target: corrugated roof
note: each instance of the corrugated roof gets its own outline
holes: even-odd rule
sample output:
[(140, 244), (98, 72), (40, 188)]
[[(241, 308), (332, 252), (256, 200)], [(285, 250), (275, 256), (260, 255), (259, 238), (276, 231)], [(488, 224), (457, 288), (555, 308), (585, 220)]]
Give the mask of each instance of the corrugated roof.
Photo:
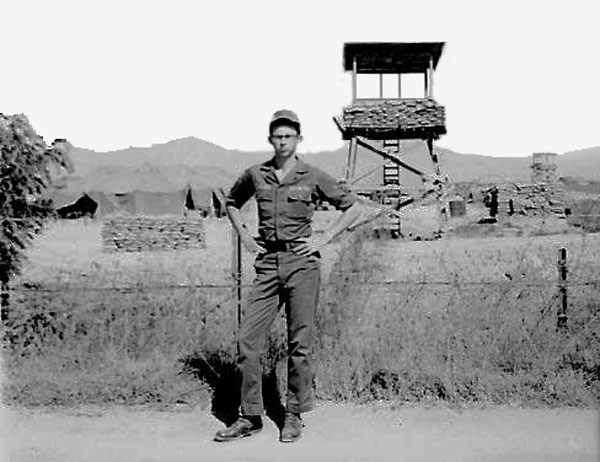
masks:
[(430, 58), (433, 58), (433, 68), (436, 69), (444, 47), (445, 42), (351, 42), (344, 44), (344, 69), (350, 72), (353, 68), (353, 61), (356, 57), (357, 65), (357, 72), (362, 73), (423, 73), (429, 68)]

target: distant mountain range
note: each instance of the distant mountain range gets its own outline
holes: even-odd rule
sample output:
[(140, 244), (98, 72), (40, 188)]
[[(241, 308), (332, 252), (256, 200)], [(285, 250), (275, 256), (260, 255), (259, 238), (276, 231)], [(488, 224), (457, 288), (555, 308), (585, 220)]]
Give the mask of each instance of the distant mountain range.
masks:
[[(178, 189), (190, 184), (199, 189), (229, 186), (244, 168), (270, 158), (272, 153), (268, 151), (252, 152), (225, 149), (217, 145), (193, 137), (189, 137), (143, 148), (134, 147), (110, 152), (97, 152), (75, 147), (70, 154), (75, 167), (75, 173), (66, 179), (66, 187), (73, 191), (90, 191), (125, 192), (134, 190), (159, 191)], [(504, 158), (473, 154), (460, 154), (441, 147), (437, 147), (442, 168), (454, 182), (476, 181), (487, 182), (503, 182), (507, 181), (527, 183), (531, 178), (531, 158)], [(600, 146), (565, 153), (557, 156), (559, 174), (587, 180), (600, 180)], [(347, 153), (346, 146), (336, 150), (305, 154), (305, 160), (339, 178), (343, 177)], [(408, 141), (402, 144), (401, 158), (407, 163), (426, 172), (434, 171), (424, 142)], [(375, 168), (384, 162), (378, 155), (360, 148), (356, 171), (357, 175), (376, 169), (375, 173), (357, 183), (363, 186), (381, 184), (383, 170)], [(407, 186), (418, 186), (422, 182), (414, 175), (403, 169), (400, 180)]]

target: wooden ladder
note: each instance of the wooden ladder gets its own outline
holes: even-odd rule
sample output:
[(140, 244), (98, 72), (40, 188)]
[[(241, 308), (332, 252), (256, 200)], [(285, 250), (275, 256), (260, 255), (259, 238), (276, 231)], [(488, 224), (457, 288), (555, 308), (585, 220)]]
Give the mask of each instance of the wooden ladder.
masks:
[[(388, 190), (388, 194), (385, 195), (385, 199), (386, 205), (393, 205), (400, 201), (400, 166), (393, 162), (389, 162), (383, 165), (383, 184)], [(400, 152), (400, 141), (396, 139), (394, 140), (383, 140), (383, 149), (390, 155), (398, 156)], [(400, 235), (401, 227), (401, 221), (399, 216), (390, 216), (388, 226), (392, 236), (396, 237)]]

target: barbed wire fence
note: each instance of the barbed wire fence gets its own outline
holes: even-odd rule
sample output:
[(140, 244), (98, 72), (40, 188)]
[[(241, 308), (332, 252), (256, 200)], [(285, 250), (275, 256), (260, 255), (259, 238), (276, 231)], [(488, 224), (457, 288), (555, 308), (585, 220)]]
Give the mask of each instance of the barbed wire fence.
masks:
[[(64, 319), (82, 318), (87, 313), (112, 305), (112, 309), (120, 305), (123, 315), (127, 308), (134, 311), (142, 317), (146, 306), (155, 305), (145, 313), (151, 318), (157, 316), (156, 310), (163, 305), (172, 311), (197, 310), (201, 323), (206, 323), (206, 314), (218, 311), (226, 314), (233, 334), (239, 326), (243, 302), (243, 291), (249, 290), (253, 284), (243, 283), (234, 276), (231, 282), (216, 283), (144, 284), (101, 286), (96, 285), (52, 284), (39, 284), (29, 283), (9, 285), (2, 292), (3, 309), (8, 311), (7, 318), (20, 307), (21, 314), (34, 323), (44, 322), (36, 311), (36, 306), (47, 312), (47, 320), (56, 316), (59, 311)], [(497, 293), (496, 308), (506, 299), (511, 291), (521, 291), (525, 289), (537, 289), (544, 292), (551, 291), (553, 295), (551, 301), (539, 310), (543, 317), (554, 311), (557, 329), (566, 329), (569, 321), (569, 308), (575, 304), (584, 289), (600, 290), (600, 280), (568, 281), (569, 268), (566, 259), (566, 249), (561, 248), (559, 252), (557, 280), (485, 280), (473, 281), (457, 279), (451, 280), (416, 280), (412, 279), (362, 280), (353, 272), (338, 271), (336, 281), (326, 281), (321, 284), (322, 289), (358, 286), (375, 290), (389, 290), (400, 292), (404, 289), (416, 288), (445, 290), (453, 296), (462, 292), (492, 290)]]
[[(568, 356), (580, 345), (590, 348), (593, 331), (600, 328), (600, 291), (600, 281), (579, 270), (586, 260), (583, 255), (590, 244), (586, 239), (571, 257), (562, 247), (555, 256), (555, 279), (542, 279), (530, 273), (531, 279), (518, 279), (528, 243), (515, 263), (514, 277), (467, 280), (447, 269), (449, 277), (431, 278), (381, 278), (352, 266), (351, 259), (335, 265), (323, 286), (318, 330), (325, 334), (318, 339), (319, 346), (330, 345), (319, 353), (322, 361), (326, 356), (340, 357), (335, 345), (349, 342), (351, 336), (362, 336), (366, 340), (358, 345), (370, 359), (386, 341), (403, 346), (393, 354), (406, 355), (396, 361), (408, 361), (411, 350), (429, 362), (435, 353), (448, 358), (453, 367), (471, 367), (482, 357), (499, 367), (518, 367), (519, 349), (529, 349), (522, 363), (538, 360), (539, 367), (558, 367), (559, 357)], [(155, 350), (164, 358), (192, 358), (203, 367), (208, 375), (219, 379), (223, 373), (222, 363), (234, 363), (237, 350), (236, 336), (243, 308), (243, 296), (252, 285), (246, 281), (233, 260), (229, 279), (216, 283), (101, 283), (39, 283), (13, 284), (5, 289), (10, 301), (9, 322), (4, 325), (5, 347), (11, 348), (13, 356), (35, 358), (53, 351), (68, 351), (65, 362), (89, 363), (105, 357), (144, 359)], [(280, 363), (286, 344), (285, 323), (282, 315), (277, 317), (268, 341), (267, 368)], [(361, 381), (381, 375), (393, 379), (395, 369), (373, 360)], [(464, 345), (468, 346), (472, 359), (461, 357)], [(591, 367), (577, 357), (573, 367)], [(490, 344), (485, 352), (474, 351), (483, 342)], [(418, 339), (424, 325), (431, 329), (423, 339)], [(372, 325), (359, 333), (356, 329), (366, 323)], [(233, 245), (232, 256), (238, 253)], [(349, 301), (356, 306), (345, 306)]]
[[(148, 334), (145, 341), (143, 331), (160, 327), (159, 341), (174, 344), (178, 341), (172, 337), (185, 330), (189, 349), (198, 349), (198, 343), (191, 339), (200, 339), (211, 344), (212, 348), (229, 351), (236, 344), (235, 339), (243, 311), (243, 292), (252, 286), (242, 282), (241, 245), (239, 238), (232, 234), (232, 264), (230, 280), (221, 283), (139, 284), (116, 286), (33, 283), (5, 285), (0, 289), (0, 298), (5, 327), (11, 325), (10, 339), (33, 349), (52, 338), (58, 340), (69, 332), (83, 338), (92, 330), (99, 330), (102, 323), (109, 332), (103, 336), (107, 341), (102, 345), (89, 345), (89, 349), (110, 347), (111, 342), (125, 344), (133, 329), (137, 329), (138, 343), (146, 341), (150, 344), (158, 339)], [(551, 291), (551, 299), (541, 299), (537, 327), (550, 313), (555, 313), (556, 329), (564, 332), (568, 331), (570, 311), (582, 298), (582, 290), (600, 290), (600, 280), (569, 280), (568, 275), (580, 266), (587, 243), (584, 239), (584, 248), (578, 253), (574, 266), (569, 267), (566, 248), (559, 248), (556, 280), (465, 280), (461, 279), (441, 280), (387, 279), (378, 280), (357, 278), (357, 274), (338, 271), (337, 278), (322, 283), (323, 289), (356, 286), (392, 291), (403, 297), (402, 289), (418, 288), (420, 294), (431, 288), (447, 291), (450, 298), (444, 302), (450, 306), (466, 291), (494, 291), (493, 311), (509, 300), (511, 292), (515, 292), (519, 298), (525, 289), (538, 289), (540, 293)], [(523, 251), (517, 264), (517, 274), (525, 255)], [(169, 317), (171, 324), (157, 322), (162, 317)], [(122, 322), (119, 328), (114, 328), (120, 318)]]
[[(104, 286), (75, 284), (39, 283), (29, 282), (5, 285), (2, 289), (3, 301), (11, 293), (17, 294), (35, 292), (39, 293), (116, 292), (120, 293), (149, 292), (170, 290), (174, 291), (191, 289), (205, 291), (230, 289), (231, 293), (221, 304), (225, 301), (241, 301), (241, 295), (238, 289), (248, 289), (252, 287), (252, 283), (242, 283), (242, 271), (241, 266), (233, 269), (230, 281), (218, 283), (171, 283), (146, 285), (139, 283), (127, 285), (110, 285)], [(423, 280), (407, 279), (363, 280), (359, 282), (363, 286), (442, 286), (481, 287), (494, 286), (503, 288), (521, 286), (525, 287), (552, 288), (557, 290), (563, 302), (567, 301), (569, 288), (582, 287), (595, 287), (600, 286), (600, 280), (576, 281), (568, 281), (567, 274), (580, 265), (582, 252), (580, 252), (573, 268), (569, 268), (567, 261), (567, 248), (560, 247), (557, 263), (558, 272), (557, 280), (483, 280)], [(344, 284), (343, 278), (334, 282), (328, 281), (322, 283), (321, 287), (329, 287)], [(517, 262), (517, 272), (521, 262)], [(346, 284), (355, 284), (354, 280)], [(238, 255), (237, 261), (241, 260)]]

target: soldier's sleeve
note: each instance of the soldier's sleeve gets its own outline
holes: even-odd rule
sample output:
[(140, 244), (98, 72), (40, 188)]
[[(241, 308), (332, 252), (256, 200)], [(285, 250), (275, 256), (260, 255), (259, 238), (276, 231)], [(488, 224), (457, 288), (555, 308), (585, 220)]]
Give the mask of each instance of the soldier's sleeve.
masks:
[(325, 172), (316, 168), (317, 182), (316, 184), (318, 193), (321, 199), (325, 200), (338, 210), (344, 211), (351, 207), (358, 199), (357, 196), (341, 186), (332, 176)]
[(255, 194), (255, 186), (250, 169), (247, 169), (236, 181), (229, 191), (229, 192), (226, 198), (226, 206), (231, 206), (239, 209)]

